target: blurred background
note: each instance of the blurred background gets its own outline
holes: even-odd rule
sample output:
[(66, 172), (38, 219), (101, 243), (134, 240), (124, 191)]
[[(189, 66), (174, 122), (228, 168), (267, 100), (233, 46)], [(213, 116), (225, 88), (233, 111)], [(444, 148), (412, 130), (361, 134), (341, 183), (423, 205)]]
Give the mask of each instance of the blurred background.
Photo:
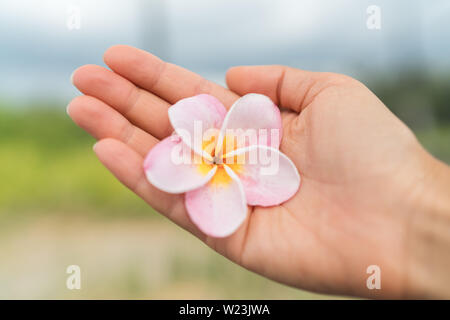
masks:
[[(97, 161), (91, 149), (94, 140), (72, 123), (65, 113), (66, 104), (78, 93), (69, 82), (72, 71), (83, 64), (91, 63), (103, 65), (102, 54), (112, 44), (128, 44), (150, 51), (162, 58), (192, 70), (213, 81), (224, 84), (224, 74), (230, 66), (245, 64), (282, 64), (309, 70), (345, 73), (362, 81), (382, 99), (389, 108), (411, 127), (425, 147), (438, 158), (450, 164), (450, 4), (448, 0), (420, 1), (311, 0), (249, 1), (227, 0), (190, 0), (68, 1), (64, 0), (34, 1), (1, 0), (0, 8), (0, 298), (153, 298), (296, 299), (325, 297), (283, 286), (244, 270), (213, 252), (193, 237), (161, 217), (114, 179)], [(68, 290), (66, 268), (73, 264), (81, 267), (81, 290)], [(377, 5), (380, 25), (373, 29), (373, 12), (370, 5)]]

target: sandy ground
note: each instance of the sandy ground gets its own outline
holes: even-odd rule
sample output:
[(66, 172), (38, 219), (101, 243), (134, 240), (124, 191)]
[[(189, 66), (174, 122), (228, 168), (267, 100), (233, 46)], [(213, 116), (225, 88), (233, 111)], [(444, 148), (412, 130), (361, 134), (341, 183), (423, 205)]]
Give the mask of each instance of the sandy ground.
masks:
[[(112, 299), (216, 299), (312, 299), (325, 297), (287, 287), (258, 276), (235, 265), (211, 250), (194, 237), (165, 220), (157, 219), (133, 219), (106, 221), (55, 217), (48, 217), (44, 219), (36, 218), (7, 228), (3, 227), (0, 236), (0, 299), (88, 299), (93, 298)], [(66, 285), (66, 281), (69, 276), (66, 272), (68, 265), (79, 265), (81, 272), (81, 290), (69, 290)]]

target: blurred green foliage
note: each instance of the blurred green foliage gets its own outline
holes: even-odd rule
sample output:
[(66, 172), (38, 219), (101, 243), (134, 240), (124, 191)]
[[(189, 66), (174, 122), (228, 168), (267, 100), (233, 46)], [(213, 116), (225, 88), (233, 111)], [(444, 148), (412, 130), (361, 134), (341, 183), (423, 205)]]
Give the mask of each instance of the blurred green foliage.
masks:
[(415, 70), (406, 72), (399, 73), (396, 78), (388, 79), (385, 77), (371, 81), (370, 89), (401, 119), (410, 127), (415, 131), (423, 129), (427, 129), (450, 125), (450, 74), (446, 76), (426, 77), (424, 71)]
[(77, 127), (60, 107), (50, 106), (44, 107), (22, 108), (0, 107), (0, 175), (2, 179), (0, 186), (0, 215), (13, 214), (17, 212), (38, 212), (81, 213), (85, 212), (91, 215), (108, 215), (125, 214), (138, 215), (147, 214), (152, 211), (145, 203), (132, 193), (127, 191), (106, 169), (101, 166), (91, 149), (95, 140)]
[(430, 153), (445, 162), (450, 164), (450, 74), (443, 76), (428, 77), (424, 70), (411, 70), (402, 72), (390, 80), (385, 77), (371, 81), (369, 88), (403, 121), (414, 131), (419, 140)]

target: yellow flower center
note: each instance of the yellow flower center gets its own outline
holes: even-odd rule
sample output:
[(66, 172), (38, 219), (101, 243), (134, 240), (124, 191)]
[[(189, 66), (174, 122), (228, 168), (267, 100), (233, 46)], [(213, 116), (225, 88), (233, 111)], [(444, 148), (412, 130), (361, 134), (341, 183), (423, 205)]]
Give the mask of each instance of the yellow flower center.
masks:
[(224, 155), (238, 148), (237, 139), (235, 136), (230, 135), (226, 135), (223, 140), (222, 151), (220, 156), (215, 156), (215, 150), (217, 142), (216, 140), (218, 136), (213, 136), (208, 139), (202, 140), (202, 147), (203, 151), (207, 152), (213, 158), (213, 162), (207, 161), (202, 157), (201, 162), (198, 166), (198, 169), (201, 174), (205, 175), (216, 166), (217, 168), (216, 172), (211, 180), (211, 184), (218, 186), (221, 185), (228, 184), (233, 180), (226, 171), (223, 165), (225, 164), (229, 167), (236, 173), (241, 173), (242, 167), (239, 161), (239, 156), (235, 156), (226, 158)]

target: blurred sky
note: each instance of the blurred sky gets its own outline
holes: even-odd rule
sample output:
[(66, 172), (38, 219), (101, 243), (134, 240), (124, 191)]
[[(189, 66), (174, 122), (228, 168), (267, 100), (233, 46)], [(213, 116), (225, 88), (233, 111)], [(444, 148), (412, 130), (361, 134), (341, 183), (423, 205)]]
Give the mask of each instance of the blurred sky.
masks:
[[(110, 46), (116, 44), (129, 44), (151, 51), (162, 58), (191, 69), (223, 85), (225, 72), (230, 66), (242, 64), (284, 64), (305, 69), (346, 73), (364, 80), (374, 74), (396, 73), (405, 68), (417, 68), (429, 73), (450, 73), (450, 0), (425, 1), (387, 0), (372, 1), (358, 0), (250, 0), (246, 1), (230, 0), (142, 0), (114, 1), (110, 0), (84, 1), (49, 0), (43, 1), (1, 0), (0, 8), (0, 97), (13, 100), (48, 99), (68, 99), (77, 92), (71, 85), (69, 79), (71, 72), (80, 65), (88, 63), (103, 64), (102, 53)], [(366, 10), (369, 5), (378, 5), (381, 9), (381, 30), (369, 30), (366, 26), (367, 15)], [(74, 6), (80, 9), (80, 29), (69, 30), (67, 23)]]

